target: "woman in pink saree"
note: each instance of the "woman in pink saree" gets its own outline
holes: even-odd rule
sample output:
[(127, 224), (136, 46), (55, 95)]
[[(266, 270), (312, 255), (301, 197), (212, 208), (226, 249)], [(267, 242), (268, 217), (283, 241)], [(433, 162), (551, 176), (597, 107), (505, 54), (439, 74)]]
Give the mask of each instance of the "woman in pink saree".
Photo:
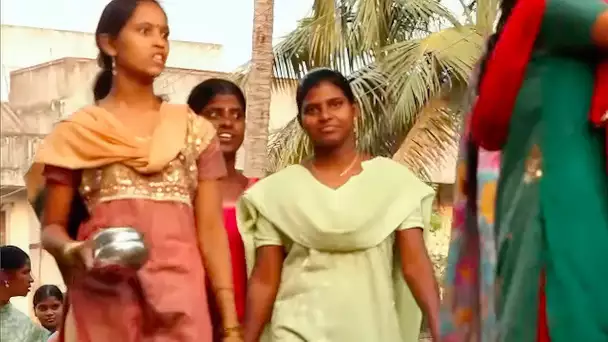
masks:
[[(217, 131), (220, 144), (220, 149), (226, 162), (227, 174), (221, 181), (223, 204), (224, 223), (228, 238), (232, 263), (232, 271), (235, 293), (235, 301), (239, 321), (242, 325), (244, 319), (247, 283), (247, 275), (244, 246), (237, 225), (235, 204), (245, 190), (255, 183), (257, 179), (248, 178), (235, 168), (237, 152), (243, 143), (245, 131), (245, 121), (246, 99), (241, 89), (235, 84), (227, 80), (213, 78), (202, 82), (193, 89), (188, 99), (188, 105), (194, 112), (204, 117), (212, 123)], [(221, 316), (216, 302), (212, 298), (210, 302), (210, 312), (214, 327), (221, 326), (220, 322)], [(215, 330), (214, 340), (220, 340), (219, 330)]]
[[(83, 108), (57, 125), (36, 154), (35, 162), (27, 177), (28, 193), (33, 199), (44, 187), (45, 197), (42, 244), (56, 258), (68, 288), (66, 316), (58, 341), (80, 342), (212, 342), (212, 328), (207, 306), (206, 278), (210, 279), (210, 286), (222, 315), (222, 341), (242, 341), (234, 303), (234, 292), (229, 263), (229, 250), (221, 214), (221, 196), (219, 179), (227, 173), (213, 125), (183, 105), (172, 105), (164, 102), (153, 93), (154, 79), (163, 71), (169, 50), (167, 17), (159, 4), (152, 0), (113, 0), (106, 7), (101, 17), (96, 34), (101, 72), (94, 86), (96, 105)], [(90, 271), (92, 253), (86, 241), (102, 228), (131, 226), (143, 234), (149, 249), (149, 259), (134, 278), (107, 285), (108, 278), (95, 277)], [(68, 234), (74, 207), (73, 202), (83, 199), (87, 216), (78, 227), (75, 240)]]

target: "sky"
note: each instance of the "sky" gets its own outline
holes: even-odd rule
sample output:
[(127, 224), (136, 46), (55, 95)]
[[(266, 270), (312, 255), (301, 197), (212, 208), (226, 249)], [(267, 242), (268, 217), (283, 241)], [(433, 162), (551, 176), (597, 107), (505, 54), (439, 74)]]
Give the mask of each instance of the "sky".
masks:
[[(172, 39), (197, 42), (222, 44), (224, 48), (222, 71), (228, 71), (250, 60), (251, 52), (253, 13), (254, 0), (160, 0), (168, 15)], [(1, 0), (0, 5), (1, 24), (29, 26), (73, 31), (94, 32), (100, 15), (108, 0)], [(296, 27), (298, 21), (310, 13), (313, 0), (274, 0), (274, 38), (278, 39), (288, 33)]]
[[(253, 12), (254, 0), (160, 0), (168, 15), (172, 39), (188, 41), (223, 44), (224, 48), (224, 56), (220, 70), (229, 71), (248, 61), (251, 55)], [(89, 32), (94, 32), (99, 17), (108, 0), (1, 0), (0, 5), (0, 13), (2, 24), (29, 26), (56, 29)], [(275, 41), (288, 33), (296, 27), (298, 21), (309, 14), (314, 0), (274, 0), (274, 34)], [(453, 10), (460, 10), (459, 0), (443, 0), (444, 5)]]

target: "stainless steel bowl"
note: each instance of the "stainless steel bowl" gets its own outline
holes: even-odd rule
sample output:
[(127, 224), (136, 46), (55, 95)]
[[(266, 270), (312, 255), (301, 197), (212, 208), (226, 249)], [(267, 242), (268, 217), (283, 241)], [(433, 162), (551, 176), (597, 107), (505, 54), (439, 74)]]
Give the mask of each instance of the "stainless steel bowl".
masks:
[(134, 275), (145, 263), (148, 258), (148, 249), (141, 233), (130, 227), (111, 227), (102, 230), (92, 237), (93, 253), (93, 271), (105, 273), (119, 273), (122, 277)]

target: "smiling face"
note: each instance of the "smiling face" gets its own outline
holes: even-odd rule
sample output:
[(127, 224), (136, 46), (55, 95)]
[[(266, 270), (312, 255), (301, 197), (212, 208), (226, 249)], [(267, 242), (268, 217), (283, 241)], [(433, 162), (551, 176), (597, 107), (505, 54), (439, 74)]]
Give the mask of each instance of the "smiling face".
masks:
[(219, 94), (214, 96), (202, 110), (201, 114), (213, 124), (217, 131), (217, 135), (219, 139), (222, 152), (226, 154), (235, 154), (242, 144), (244, 139), (245, 129), (245, 109), (237, 96), (230, 94)]
[(49, 296), (43, 300), (38, 303), (35, 307), (35, 314), (42, 326), (49, 330), (53, 331), (56, 330), (58, 322), (60, 321), (63, 313), (63, 305), (62, 301), (57, 298), (53, 296)]
[(115, 58), (117, 74), (128, 73), (143, 77), (153, 78), (161, 74), (164, 69), (169, 51), (169, 30), (167, 18), (162, 8), (156, 3), (152, 1), (140, 1), (129, 19), (116, 38), (111, 38), (104, 35), (100, 38), (100, 45), (104, 52)]
[(358, 112), (356, 104), (350, 102), (341, 89), (332, 83), (324, 81), (309, 90), (303, 101), (301, 119), (302, 126), (316, 147), (335, 147), (341, 145), (348, 139), (354, 139), (354, 122)]

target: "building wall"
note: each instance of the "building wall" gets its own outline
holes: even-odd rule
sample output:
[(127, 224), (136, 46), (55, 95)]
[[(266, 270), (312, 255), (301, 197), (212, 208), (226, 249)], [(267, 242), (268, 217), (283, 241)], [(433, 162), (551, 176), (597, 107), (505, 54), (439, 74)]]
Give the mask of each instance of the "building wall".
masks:
[[(84, 106), (93, 103), (92, 90), (93, 82), (99, 70), (94, 60), (81, 58), (65, 58), (18, 70), (11, 73), (11, 87), (9, 102), (12, 109), (21, 120), (25, 133), (47, 134), (58, 120), (65, 117)], [(217, 77), (231, 79), (231, 74), (219, 72), (178, 68), (168, 68), (157, 79), (155, 83), (155, 90), (157, 94), (166, 96), (171, 103), (185, 103), (192, 88), (208, 78)], [(292, 87), (276, 89), (272, 92), (269, 127), (270, 131), (278, 130), (295, 117), (297, 110), (295, 99), (295, 82)], [(237, 167), (242, 168), (244, 153), (240, 151), (237, 160)]]
[(40, 225), (26, 198), (25, 191), (20, 191), (2, 199), (1, 210), (4, 214), (7, 229), (3, 243), (17, 246), (27, 252), (31, 258), (32, 270), (32, 275), (35, 280), (31, 291), (26, 298), (14, 298), (11, 301), (18, 309), (33, 316), (32, 303), (33, 292), (41, 285), (46, 284), (54, 284), (65, 290), (62, 279), (53, 257), (45, 251), (41, 250), (40, 245)]
[[(89, 33), (7, 25), (1, 25), (0, 30), (1, 38), (0, 60), (3, 66), (0, 71), (2, 80), (2, 100), (7, 99), (10, 83), (9, 76), (10, 72), (27, 67), (66, 57), (96, 58), (98, 52), (93, 34)], [(168, 67), (178, 67), (190, 69), (216, 70), (221, 66), (222, 45), (175, 41), (170, 41), (170, 47), (171, 51), (167, 63)]]

